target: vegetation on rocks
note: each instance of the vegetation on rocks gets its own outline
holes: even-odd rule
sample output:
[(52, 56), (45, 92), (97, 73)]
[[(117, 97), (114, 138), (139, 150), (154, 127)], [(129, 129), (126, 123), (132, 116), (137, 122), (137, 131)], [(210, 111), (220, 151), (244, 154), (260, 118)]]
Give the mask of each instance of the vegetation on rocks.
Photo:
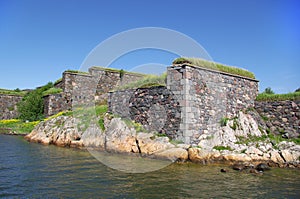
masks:
[(53, 87), (43, 92), (43, 96), (46, 96), (52, 94), (57, 94), (62, 92), (63, 90), (61, 88), (57, 88)]
[(257, 96), (256, 100), (259, 101), (276, 101), (293, 100), (300, 100), (300, 92), (289, 93), (285, 94), (268, 94), (264, 92), (262, 93), (261, 93)]
[(255, 75), (251, 72), (247, 70), (235, 67), (225, 65), (218, 63), (205, 60), (198, 58), (193, 58), (182, 57), (175, 59), (173, 62), (173, 64), (189, 64), (205, 68), (219, 71), (235, 75), (237, 75), (250, 78), (255, 79)]
[(157, 86), (164, 86), (166, 85), (166, 81), (167, 73), (163, 73), (163, 74), (159, 76), (155, 75), (145, 75), (145, 77), (137, 81), (124, 85), (121, 86), (116, 88), (116, 90), (134, 89), (139, 88), (147, 88)]
[(28, 122), (24, 122), (21, 120), (16, 119), (12, 119), (10, 120), (0, 120), (0, 129), (5, 132), (7, 133), (8, 132), (16, 134), (25, 134), (30, 133), (39, 122), (39, 121)]
[(21, 102), (19, 102), (17, 106), (18, 106), (19, 118), (20, 119), (24, 121), (35, 121), (40, 120), (44, 118), (43, 112), (44, 110), (43, 97), (43, 93), (53, 87), (53, 83), (49, 81), (49, 83), (41, 87), (39, 87), (27, 93), (23, 98)]
[(28, 91), (23, 91), (17, 88), (18, 89), (13, 90), (5, 89), (0, 89), (0, 94), (17, 95), (20, 96), (24, 96), (27, 92)]

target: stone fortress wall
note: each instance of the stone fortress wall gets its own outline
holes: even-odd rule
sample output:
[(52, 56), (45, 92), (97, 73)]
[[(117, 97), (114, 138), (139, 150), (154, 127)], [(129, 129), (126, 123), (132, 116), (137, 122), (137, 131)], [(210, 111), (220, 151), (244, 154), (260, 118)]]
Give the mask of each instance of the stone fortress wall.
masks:
[[(108, 99), (109, 112), (135, 121), (141, 123), (145, 129), (155, 131), (166, 135), (173, 139), (180, 140), (186, 143), (193, 144), (197, 144), (199, 136), (203, 134), (210, 134), (216, 131), (220, 126), (220, 119), (227, 117), (235, 117), (238, 111), (253, 107), (257, 110), (259, 114), (266, 118), (266, 122), (267, 126), (272, 132), (283, 133), (290, 137), (297, 137), (300, 133), (300, 101), (257, 102), (255, 99), (258, 93), (258, 82), (257, 80), (203, 68), (186, 64), (168, 66), (166, 86), (159, 86), (148, 88), (129, 89), (118, 91), (110, 91), (118, 86), (132, 82), (142, 78), (143, 74), (131, 73), (105, 68), (94, 67), (90, 68), (88, 73), (65, 71), (62, 76), (62, 80), (54, 85), (55, 87), (60, 88), (64, 91), (57, 94), (51, 94), (44, 97), (44, 110), (45, 116), (50, 116), (62, 111), (72, 109), (73, 106), (91, 105), (105, 103)], [(22, 98), (21, 96), (4, 94), (0, 94), (0, 119), (11, 119), (18, 117), (17, 104)]]
[(255, 108), (265, 121), (266, 124), (270, 131), (275, 133), (278, 134), (282, 134), (289, 138), (297, 138), (300, 134), (300, 100), (295, 100), (293, 101), (287, 100), (283, 101), (256, 101), (255, 104)]
[(17, 117), (18, 115), (17, 107), (17, 103), (21, 101), (23, 97), (22, 96), (6, 94), (0, 94), (0, 120), (12, 119)]
[(110, 112), (128, 118), (132, 119), (144, 125), (146, 129), (152, 126), (152, 130), (166, 134), (171, 138), (191, 144), (197, 144), (199, 136), (204, 133), (214, 133), (220, 126), (220, 120), (224, 117), (232, 117), (237, 116), (238, 111), (248, 108), (254, 107), (254, 101), (258, 93), (258, 82), (257, 80), (194, 66), (185, 64), (168, 67), (166, 87), (156, 88), (158, 87), (151, 88), (110, 92), (108, 100)]
[(115, 87), (135, 81), (143, 77), (144, 75), (136, 73), (124, 72), (107, 68), (94, 67), (90, 68), (88, 73), (81, 73), (66, 71), (63, 74), (62, 81), (54, 86), (60, 88), (64, 91), (61, 93), (48, 95), (44, 97), (44, 112), (46, 116), (53, 115), (61, 111), (66, 110), (70, 110), (76, 106), (89, 106), (97, 104), (105, 103), (107, 98), (107, 93)]

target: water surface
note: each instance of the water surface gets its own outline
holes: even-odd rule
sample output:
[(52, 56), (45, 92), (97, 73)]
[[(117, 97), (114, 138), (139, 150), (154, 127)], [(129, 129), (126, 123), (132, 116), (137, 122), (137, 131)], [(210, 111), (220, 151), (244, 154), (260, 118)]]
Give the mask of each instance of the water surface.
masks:
[[(261, 176), (255, 176), (251, 174), (237, 172), (223, 166), (205, 166), (193, 164), (173, 164), (160, 170), (148, 173), (136, 174), (125, 173), (111, 169), (102, 164), (93, 157), (88, 151), (76, 149), (64, 148), (53, 146), (45, 146), (25, 141), (23, 137), (15, 136), (0, 135), (0, 197), (3, 198), (300, 198), (300, 171), (291, 169), (281, 169), (275, 168)], [(220, 168), (225, 168), (230, 171), (227, 173), (221, 173)]]

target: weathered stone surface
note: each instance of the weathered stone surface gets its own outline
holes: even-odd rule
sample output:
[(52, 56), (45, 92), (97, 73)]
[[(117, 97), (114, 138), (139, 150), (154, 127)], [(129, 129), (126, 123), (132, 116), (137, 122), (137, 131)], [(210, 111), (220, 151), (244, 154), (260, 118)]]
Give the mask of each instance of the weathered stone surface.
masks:
[(21, 101), (23, 97), (15, 95), (1, 94), (0, 95), (0, 120), (3, 120), (17, 118), (18, 114), (17, 107), (17, 103)]
[(271, 131), (271, 132), (279, 134), (283, 132), (287, 133), (288, 137), (291, 138), (296, 138), (300, 136), (300, 100), (290, 101), (291, 100), (288, 100), (284, 101), (256, 101), (255, 104), (255, 108), (258, 112), (261, 115), (265, 117), (267, 121), (266, 122), (268, 127)]
[(168, 159), (172, 161), (187, 161), (188, 159), (188, 151), (184, 149), (180, 148), (170, 148), (172, 149), (168, 149), (161, 152), (155, 153), (154, 155), (160, 158)]
[(119, 118), (115, 118), (113, 119), (112, 119), (109, 127), (105, 132), (105, 149), (109, 151), (126, 152), (138, 151), (137, 150), (136, 135), (136, 131), (133, 129), (128, 128), (124, 122)]
[(153, 134), (149, 133), (139, 133), (137, 136), (137, 142), (139, 146), (141, 153), (145, 154), (150, 155), (154, 153), (158, 153), (166, 150), (167, 149), (173, 148), (175, 147), (173, 144), (169, 143), (169, 138), (167, 137), (157, 137)]

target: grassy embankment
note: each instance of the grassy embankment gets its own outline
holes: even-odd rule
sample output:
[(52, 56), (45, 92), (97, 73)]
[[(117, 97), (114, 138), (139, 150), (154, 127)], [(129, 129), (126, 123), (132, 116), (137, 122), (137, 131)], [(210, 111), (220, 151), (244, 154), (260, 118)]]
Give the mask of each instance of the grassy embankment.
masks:
[(39, 121), (27, 122), (17, 119), (4, 120), (0, 120), (0, 133), (3, 133), (14, 132), (14, 134), (19, 134), (21, 135), (30, 133), (34, 128), (36, 125), (43, 121), (46, 121), (61, 116), (69, 116), (73, 115), (78, 118), (80, 119), (80, 121), (77, 125), (78, 129), (82, 131), (86, 130), (88, 127), (91, 121), (96, 119), (98, 124), (103, 131), (104, 129), (104, 116), (108, 109), (107, 105), (100, 105), (98, 106), (85, 109), (83, 108), (78, 108), (73, 111), (64, 111), (60, 112), (55, 115), (49, 117)]
[(300, 92), (292, 92), (294, 93), (280, 94), (273, 94), (261, 93), (257, 96), (256, 101), (276, 101), (293, 100), (300, 100)]

